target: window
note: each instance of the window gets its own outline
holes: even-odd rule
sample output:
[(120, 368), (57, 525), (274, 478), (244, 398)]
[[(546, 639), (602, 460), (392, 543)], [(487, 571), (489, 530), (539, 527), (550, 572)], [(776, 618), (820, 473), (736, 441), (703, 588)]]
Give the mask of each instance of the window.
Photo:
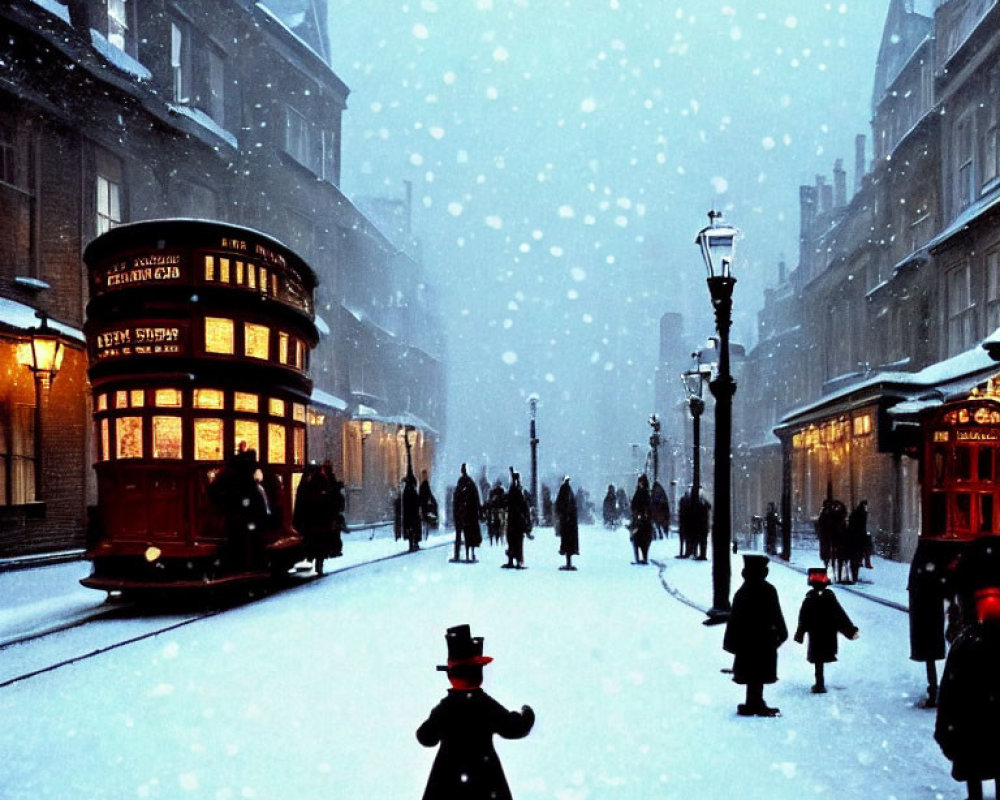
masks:
[(984, 143), (983, 182), (984, 186), (990, 183), (1000, 175), (1000, 124), (994, 124), (987, 132)]
[(154, 396), (155, 398), (154, 402), (157, 407), (170, 407), (179, 408), (182, 404), (182, 395), (180, 390), (176, 389), (157, 389)]
[(96, 231), (98, 235), (105, 233), (122, 221), (121, 210), (121, 184), (99, 173), (97, 177), (96, 220)]
[(974, 165), (974, 143), (973, 120), (971, 114), (960, 120), (956, 128), (956, 197), (958, 210), (964, 209), (975, 200)]
[(107, 0), (108, 26), (107, 38), (110, 43), (122, 51), (126, 51), (126, 47), (129, 29), (127, 0)]
[(212, 389), (200, 388), (194, 390), (194, 407), (208, 409), (223, 409), (224, 396), (222, 390)]
[(974, 308), (971, 291), (971, 279), (969, 266), (965, 264), (950, 271), (947, 276), (948, 342), (949, 355), (954, 355), (967, 349), (974, 344), (973, 338)]
[(174, 416), (153, 416), (152, 421), (152, 457), (166, 459), (180, 459), (182, 455), (182, 418)]
[(143, 458), (142, 425), (142, 418), (137, 416), (129, 416), (127, 417), (119, 417), (116, 421), (116, 459)]
[(250, 323), (245, 323), (244, 328), (244, 351), (246, 356), (265, 360), (269, 358), (269, 350), (270, 328), (267, 326)]
[(259, 430), (259, 426), (257, 422), (253, 420), (236, 419), (234, 425), (234, 435), (237, 448), (252, 449), (256, 452), (260, 452)]
[(987, 327), (989, 332), (996, 330), (1000, 325), (1000, 250), (994, 250), (986, 255), (986, 275), (987, 291), (986, 295), (987, 311)]
[(13, 133), (5, 126), (0, 124), (0, 182), (16, 185), (15, 174), (16, 156)]
[(234, 354), (234, 323), (232, 319), (223, 318), (205, 317), (205, 349), (206, 353)]
[(315, 173), (320, 175), (322, 167), (322, 146), (317, 146), (312, 123), (300, 112), (290, 106), (286, 106), (285, 150), (295, 160)]
[(279, 423), (268, 423), (268, 463), (285, 463), (286, 457), (286, 433), (284, 425)]
[(216, 418), (195, 418), (194, 423), (194, 460), (221, 460), (223, 448), (223, 420)]
[(34, 407), (26, 404), (13, 403), (0, 409), (9, 412), (9, 417), (0, 424), (0, 505), (23, 505), (36, 499), (34, 450)]
[(173, 79), (173, 101), (177, 103), (188, 103), (190, 98), (190, 43), (186, 27), (172, 20), (171, 25), (171, 67)]
[(255, 394), (240, 392), (234, 392), (234, 410), (249, 413), (257, 413), (259, 408), (259, 396)]
[(210, 117), (221, 125), (225, 123), (225, 106), (224, 99), (225, 77), (225, 61), (223, 55), (213, 47), (209, 46), (207, 50), (207, 79), (206, 96), (201, 104), (203, 108)]

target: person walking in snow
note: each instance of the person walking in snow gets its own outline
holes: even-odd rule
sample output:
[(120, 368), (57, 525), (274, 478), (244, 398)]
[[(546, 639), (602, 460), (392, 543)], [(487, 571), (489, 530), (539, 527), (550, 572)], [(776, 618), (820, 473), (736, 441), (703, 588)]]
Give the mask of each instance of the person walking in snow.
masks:
[(774, 502), (769, 502), (764, 518), (765, 542), (765, 551), (769, 556), (773, 556), (777, 555), (777, 549), (778, 529), (781, 524), (781, 519), (777, 512), (776, 506)]
[(861, 566), (865, 559), (868, 537), (868, 500), (862, 500), (850, 513), (847, 522), (846, 549), (846, 560), (848, 564), (850, 583), (856, 583), (859, 579)]
[(577, 511), (577, 503), (570, 485), (570, 477), (566, 475), (557, 494), (555, 505), (556, 533), (560, 540), (559, 554), (565, 556), (566, 564), (559, 569), (566, 570), (575, 570), (571, 560), (573, 555), (579, 555), (579, 541)]
[(824, 665), (837, 660), (837, 632), (852, 640), (856, 640), (859, 635), (858, 628), (852, 623), (829, 586), (829, 578), (825, 567), (808, 569), (808, 583), (810, 587), (800, 608), (796, 633), (793, 638), (801, 644), (808, 633), (807, 659), (815, 667), (815, 683), (811, 689), (812, 693), (826, 693)]
[(617, 504), (614, 485), (609, 484), (608, 489), (603, 501), (603, 519), (605, 527), (611, 529), (617, 527), (618, 521), (618, 517)]
[(524, 539), (531, 531), (530, 511), (521, 487), (520, 474), (511, 468), (511, 485), (507, 493), (507, 529), (506, 533), (508, 562), (501, 567), (521, 569), (525, 568), (524, 559)]
[(768, 557), (761, 554), (744, 554), (743, 583), (733, 596), (731, 612), (724, 635), (723, 648), (734, 656), (733, 669), (733, 682), (746, 686), (746, 700), (736, 708), (740, 716), (775, 717), (781, 712), (778, 708), (766, 706), (763, 695), (763, 685), (777, 682), (777, 650), (789, 636), (776, 590), (766, 579), (768, 572)]
[(405, 477), (400, 499), (402, 532), (403, 537), (409, 542), (409, 552), (417, 551), (422, 536), (420, 514), (420, 503), (416, 479), (411, 470)]
[(482, 690), (483, 667), (494, 659), (483, 655), (483, 637), (471, 637), (469, 624), (447, 629), (448, 662), (436, 669), (446, 672), (452, 688), (416, 731), (417, 740), (426, 747), (441, 746), (434, 760), (422, 800), (512, 800), (512, 794), (492, 741), (494, 734), (509, 739), (525, 738), (533, 727), (535, 716), (530, 706), (522, 705), (520, 712), (508, 710)]
[(461, 474), (453, 493), (453, 517), (455, 529), (454, 555), (451, 561), (457, 563), (460, 559), (460, 547), (464, 540), (466, 559), (467, 563), (475, 561), (475, 550), (482, 542), (480, 519), (482, 511), (478, 489), (474, 481), (467, 473), (467, 466), (464, 462), (461, 466)]
[(648, 478), (644, 473), (639, 475), (637, 482), (637, 487), (631, 501), (631, 515), (630, 536), (633, 547), (635, 564), (648, 564), (648, 553), (653, 534), (653, 529), (651, 501)]
[(418, 491), (419, 504), (421, 521), (423, 525), (423, 539), (427, 538), (430, 532), (437, 529), (439, 520), (438, 509), (438, 503), (430, 486), (427, 470), (421, 470), (421, 480)]

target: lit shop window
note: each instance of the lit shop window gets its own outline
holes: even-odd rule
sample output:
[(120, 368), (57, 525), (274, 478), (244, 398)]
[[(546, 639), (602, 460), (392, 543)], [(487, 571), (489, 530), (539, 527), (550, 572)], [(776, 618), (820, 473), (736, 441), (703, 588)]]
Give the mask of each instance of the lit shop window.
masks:
[(242, 445), (246, 449), (252, 449), (259, 453), (260, 451), (260, 443), (259, 426), (257, 422), (252, 420), (245, 420), (237, 419), (234, 423), (234, 437), (237, 449)]
[(194, 390), (194, 407), (199, 408), (221, 410), (224, 406), (224, 395), (222, 391), (215, 389), (199, 388)]
[(116, 421), (116, 459), (143, 458), (142, 431), (142, 418), (137, 416), (119, 417)]
[(216, 418), (194, 418), (194, 460), (221, 460), (223, 449), (223, 420)]
[(155, 392), (155, 398), (154, 402), (157, 407), (164, 407), (179, 408), (182, 404), (182, 394), (180, 390), (176, 389), (157, 389)]
[(290, 338), (288, 333), (284, 332), (279, 332), (279, 349), (278, 360), (283, 364), (289, 364), (289, 348)]
[(108, 408), (108, 395), (103, 393), (98, 396), (97, 401), (97, 411), (106, 411)]
[(854, 436), (862, 436), (871, 433), (872, 427), (872, 418), (870, 414), (865, 414), (865, 415), (854, 417), (853, 423), (854, 427)]
[(234, 410), (240, 412), (253, 413), (257, 413), (259, 409), (259, 396), (255, 394), (242, 392), (234, 392)]
[(277, 416), (284, 417), (286, 413), (286, 406), (285, 401), (278, 398), (269, 398), (269, 412), (271, 416)]
[(286, 433), (285, 428), (282, 424), (268, 423), (268, 463), (284, 463), (286, 451)]
[(251, 323), (245, 323), (244, 328), (244, 352), (246, 356), (266, 360), (269, 358), (269, 347), (270, 327)]
[(234, 354), (234, 324), (233, 319), (209, 317), (205, 317), (205, 349), (206, 353)]
[(292, 408), (292, 413), (293, 419), (297, 422), (305, 423), (306, 419), (306, 408), (304, 404), (297, 403), (293, 403)]
[(304, 464), (306, 447), (305, 442), (305, 429), (297, 427), (293, 429), (293, 462), (296, 464)]
[(110, 426), (108, 418), (100, 421), (100, 451), (99, 460), (108, 460), (110, 457)]
[(182, 455), (182, 418), (171, 416), (153, 416), (152, 421), (152, 458), (173, 459), (180, 459)]

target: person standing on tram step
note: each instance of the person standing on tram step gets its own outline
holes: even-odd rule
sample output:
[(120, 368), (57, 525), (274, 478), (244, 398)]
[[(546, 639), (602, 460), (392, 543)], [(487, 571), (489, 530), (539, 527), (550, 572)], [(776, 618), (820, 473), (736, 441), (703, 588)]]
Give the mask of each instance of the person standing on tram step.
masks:
[(453, 501), (452, 515), (455, 531), (454, 554), (451, 563), (460, 562), (460, 549), (464, 540), (466, 561), (471, 563), (476, 561), (475, 550), (482, 542), (480, 519), (482, 510), (478, 488), (467, 472), (467, 464), (463, 463), (461, 467), (461, 473), (452, 495)]
[(1000, 729), (996, 726), (1000, 713), (1000, 536), (988, 535), (969, 543), (959, 566), (959, 590), (970, 619), (949, 649), (940, 685), (934, 735), (943, 753), (952, 763), (952, 775), (956, 780), (968, 782), (968, 800), (983, 800), (982, 781), (993, 780), (1000, 797)]
[(422, 534), (420, 515), (420, 505), (416, 479), (412, 471), (408, 471), (403, 483), (400, 502), (401, 506), (402, 536), (408, 541), (408, 550), (412, 552), (420, 549), (420, 542)]
[(634, 553), (634, 564), (647, 564), (649, 548), (652, 540), (653, 530), (651, 500), (648, 478), (645, 474), (640, 474), (637, 481), (637, 487), (631, 500), (631, 512), (630, 535)]
[(576, 498), (570, 485), (570, 477), (566, 475), (557, 493), (555, 504), (555, 515), (556, 533), (560, 540), (559, 554), (565, 556), (566, 562), (560, 569), (565, 570), (576, 570), (572, 563), (572, 555), (579, 555), (579, 535)]
[(432, 492), (428, 478), (428, 471), (425, 469), (421, 471), (421, 480), (418, 493), (421, 519), (423, 526), (423, 538), (426, 539), (430, 531), (438, 529), (438, 503)]
[(858, 629), (851, 621), (829, 586), (829, 578), (825, 567), (809, 568), (807, 580), (810, 587), (800, 608), (797, 629), (793, 639), (801, 644), (808, 633), (807, 660), (815, 666), (815, 683), (811, 689), (812, 693), (826, 693), (824, 665), (837, 660), (837, 632), (852, 640), (856, 640), (859, 635)]
[(322, 575), (324, 571), (324, 559), (331, 553), (335, 522), (332, 494), (330, 485), (320, 466), (311, 462), (306, 467), (296, 492), (295, 505), (293, 515), (293, 525), (303, 538), (306, 559), (312, 561), (317, 574)]
[(510, 467), (511, 484), (507, 493), (507, 528), (506, 533), (508, 562), (501, 567), (508, 569), (514, 568), (519, 569), (525, 568), (524, 557), (524, 538), (530, 534), (531, 528), (530, 511), (521, 486), (520, 474)]
[(494, 734), (509, 739), (523, 739), (532, 729), (536, 717), (530, 706), (524, 704), (519, 712), (508, 710), (482, 690), (483, 667), (494, 659), (483, 655), (483, 637), (471, 637), (469, 624), (448, 628), (446, 636), (448, 651), (447, 664), (436, 669), (446, 672), (452, 688), (416, 731), (416, 739), (426, 747), (440, 746), (433, 763), (422, 800), (512, 800), (511, 790), (492, 741)]
[(734, 595), (730, 614), (724, 636), (723, 647), (726, 652), (733, 654), (733, 682), (746, 685), (746, 701), (736, 707), (739, 716), (776, 717), (781, 710), (766, 705), (763, 695), (763, 685), (777, 682), (777, 652), (780, 645), (789, 637), (776, 589), (766, 580), (769, 560), (765, 554), (744, 554), (743, 583)]
[(208, 490), (210, 498), (224, 516), (226, 541), (220, 557), (220, 567), (223, 562), (228, 570), (252, 570), (266, 566), (257, 562), (264, 550), (258, 544), (268, 517), (268, 506), (254, 474), (258, 467), (255, 450), (242, 446), (228, 461), (209, 486)]

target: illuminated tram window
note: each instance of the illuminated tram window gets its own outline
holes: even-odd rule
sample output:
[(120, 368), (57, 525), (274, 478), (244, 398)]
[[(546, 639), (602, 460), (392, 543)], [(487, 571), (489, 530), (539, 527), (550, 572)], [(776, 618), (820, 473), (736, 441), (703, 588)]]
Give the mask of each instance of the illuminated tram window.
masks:
[(108, 460), (110, 457), (110, 427), (109, 420), (106, 418), (101, 420), (100, 425), (100, 460)]
[(306, 452), (305, 435), (305, 429), (297, 427), (293, 429), (293, 462), (300, 465), (305, 463)]
[(207, 281), (215, 281), (215, 257), (207, 254), (204, 258), (204, 279)]
[(108, 398), (107, 394), (103, 393), (98, 396), (97, 401), (97, 411), (106, 411), (108, 408)]
[(194, 418), (194, 460), (221, 460), (223, 449), (223, 420), (218, 418)]
[(275, 274), (271, 274), (271, 294), (278, 295), (278, 290), (279, 286), (278, 281), (278, 276)]
[(152, 421), (152, 458), (180, 459), (182, 455), (182, 418), (173, 416), (153, 416)]
[(268, 463), (284, 463), (286, 459), (286, 433), (284, 425), (277, 423), (268, 423)]
[(279, 349), (278, 360), (283, 364), (289, 364), (289, 346), (290, 338), (288, 333), (281, 331), (283, 332), (279, 332)]
[(259, 409), (259, 396), (255, 394), (236, 391), (234, 394), (234, 410), (240, 412), (257, 413)]
[(270, 327), (247, 322), (244, 325), (244, 354), (250, 357), (266, 360), (269, 358), (269, 349)]
[(130, 403), (132, 407), (140, 407), (144, 406), (144, 390), (132, 390), (130, 393)]
[(128, 408), (128, 391), (115, 391), (115, 408)]
[(115, 430), (116, 436), (116, 459), (143, 458), (142, 425), (142, 418), (137, 416), (117, 417)]
[(305, 354), (304, 343), (297, 339), (294, 341), (295, 347), (295, 367), (299, 369), (304, 369)]
[(182, 404), (182, 394), (180, 390), (176, 389), (155, 389), (154, 402), (157, 407), (170, 407), (179, 408)]
[(219, 281), (225, 283), (230, 283), (230, 259), (220, 257), (219, 262)]
[(266, 266), (261, 266), (259, 270), (259, 282), (260, 288), (263, 293), (267, 293), (268, 289), (268, 272)]
[(259, 426), (257, 422), (253, 420), (236, 419), (234, 423), (234, 439), (238, 450), (242, 443), (246, 449), (252, 449), (259, 453), (260, 451), (260, 441)]
[(205, 317), (205, 351), (209, 353), (234, 354), (234, 320), (225, 318)]
[(248, 261), (247, 266), (248, 287), (252, 289), (257, 289), (257, 270), (256, 265)]
[(286, 406), (285, 401), (278, 398), (269, 398), (269, 413), (273, 416), (285, 416), (286, 412)]
[(236, 268), (235, 277), (235, 283), (238, 285), (243, 285), (244, 279), (244, 261), (236, 261), (235, 264)]
[(217, 389), (199, 388), (194, 390), (194, 398), (193, 403), (195, 408), (222, 409), (224, 406), (224, 395), (223, 391)]
[(297, 403), (293, 403), (292, 408), (292, 416), (295, 421), (304, 423), (306, 420), (306, 408), (304, 404)]

